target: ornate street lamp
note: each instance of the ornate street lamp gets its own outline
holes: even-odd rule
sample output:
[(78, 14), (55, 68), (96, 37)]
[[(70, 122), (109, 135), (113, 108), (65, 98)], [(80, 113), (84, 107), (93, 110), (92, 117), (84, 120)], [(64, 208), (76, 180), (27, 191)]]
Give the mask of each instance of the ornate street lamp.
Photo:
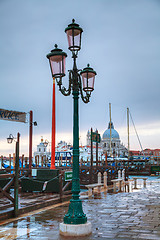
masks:
[(13, 142), (14, 138), (12, 134), (11, 133), (7, 139), (7, 142), (10, 144)]
[(55, 78), (58, 79), (60, 79), (65, 76), (65, 59), (67, 56), (67, 54), (62, 51), (62, 50), (58, 48), (57, 44), (55, 44), (55, 49), (51, 50), (51, 53), (48, 54), (47, 57), (49, 60), (51, 71), (53, 79), (53, 90), (52, 107), (52, 132), (51, 149), (51, 169), (55, 169), (55, 141), (56, 143), (55, 136), (56, 121), (55, 114)]
[(66, 31), (69, 46), (69, 50), (74, 51), (79, 51), (81, 48), (81, 36), (83, 31), (82, 28), (80, 28), (78, 24), (76, 24), (74, 19), (73, 18), (71, 25), (70, 23), (66, 29), (65, 28), (65, 33)]
[[(68, 39), (69, 49), (72, 53), (73, 63), (73, 69), (69, 71), (69, 85), (67, 90), (62, 84), (62, 79), (65, 75), (65, 61), (67, 54), (60, 49), (55, 44), (55, 49), (50, 52), (47, 56), (49, 60), (51, 68), (52, 77), (55, 78), (60, 91), (64, 96), (69, 96), (72, 92), (73, 98), (73, 110), (74, 108), (73, 117), (73, 168), (72, 191), (72, 198), (70, 202), (68, 213), (64, 217), (64, 224), (60, 225), (60, 233), (63, 235), (66, 230), (63, 231), (65, 225), (70, 225), (71, 228), (74, 225), (80, 225), (81, 233), (84, 234), (82, 229), (85, 224), (87, 224), (87, 218), (82, 209), (82, 203), (79, 197), (80, 190), (79, 167), (79, 119), (78, 100), (80, 95), (84, 103), (88, 103), (91, 97), (91, 93), (94, 89), (94, 83), (96, 72), (88, 65), (82, 70), (78, 70), (76, 63), (76, 59), (78, 55), (78, 52), (81, 48), (81, 35), (83, 31), (76, 22), (73, 18), (71, 25), (70, 23), (65, 30)], [(88, 235), (91, 231), (91, 228), (88, 233)], [(68, 235), (70, 235), (69, 230), (68, 231)]]

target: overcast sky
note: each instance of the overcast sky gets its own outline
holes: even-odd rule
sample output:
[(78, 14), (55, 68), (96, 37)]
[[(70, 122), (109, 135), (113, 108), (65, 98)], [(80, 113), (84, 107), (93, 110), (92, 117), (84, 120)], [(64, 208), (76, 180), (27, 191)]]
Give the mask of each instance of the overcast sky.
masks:
[[(51, 125), (52, 81), (48, 60), (45, 55), (53, 48), (55, 43), (67, 53), (66, 71), (72, 68), (72, 60), (64, 30), (74, 17), (84, 31), (82, 37), (82, 48), (79, 54), (77, 64), (80, 69), (84, 68), (89, 63), (97, 73), (95, 84), (95, 90), (92, 94), (91, 103), (85, 104), (80, 100), (80, 141), (85, 144), (85, 136), (88, 128), (98, 129), (101, 134), (107, 129), (109, 120), (109, 101), (112, 105), (112, 118), (115, 128), (119, 132), (121, 140), (127, 145), (127, 133), (126, 108), (129, 107), (142, 144), (143, 148), (160, 148), (160, 42), (160, 0), (154, 0), (66, 0), (0, 0), (0, 79), (1, 83), (0, 108), (28, 112), (33, 109), (34, 119), (38, 122), (38, 126), (34, 128), (34, 151), (41, 135), (46, 139), (50, 140)], [(62, 140), (72, 142), (72, 123), (73, 115), (72, 106), (73, 102), (72, 96), (64, 97), (58, 90), (56, 85), (56, 109), (57, 141)], [(11, 122), (0, 120), (0, 154), (6, 154), (13, 152), (15, 145), (6, 145), (6, 137), (11, 133), (16, 137), (17, 131), (21, 132), (21, 152), (28, 154), (28, 140), (29, 124)], [(131, 149), (141, 149), (131, 123)], [(63, 82), (68, 83), (68, 75)]]

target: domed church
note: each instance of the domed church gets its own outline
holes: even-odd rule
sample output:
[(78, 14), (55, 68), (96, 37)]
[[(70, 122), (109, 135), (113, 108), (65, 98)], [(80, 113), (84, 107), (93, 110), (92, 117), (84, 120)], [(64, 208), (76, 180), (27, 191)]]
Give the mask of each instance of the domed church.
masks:
[[(108, 127), (103, 134), (101, 142), (101, 145), (103, 149), (104, 153), (108, 152), (107, 153), (107, 156), (116, 157), (124, 157), (128, 155), (128, 151), (126, 147), (121, 143), (119, 134), (114, 128), (113, 121), (109, 122)], [(111, 138), (110, 135), (110, 131), (111, 133)], [(110, 130), (110, 126), (111, 124), (111, 128)]]

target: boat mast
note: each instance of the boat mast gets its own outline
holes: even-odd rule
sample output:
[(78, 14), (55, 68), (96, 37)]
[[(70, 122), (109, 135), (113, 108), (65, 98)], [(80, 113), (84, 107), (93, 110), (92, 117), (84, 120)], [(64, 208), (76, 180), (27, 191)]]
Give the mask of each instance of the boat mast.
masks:
[(110, 158), (112, 154), (111, 143), (111, 103), (109, 103), (109, 107), (110, 119)]
[(145, 156), (141, 142), (136, 129), (134, 122), (132, 117), (131, 112), (129, 112), (130, 116), (131, 119), (136, 133), (138, 139), (141, 149), (142, 152), (144, 156)]
[(130, 141), (129, 136), (129, 108), (127, 108), (127, 123), (128, 137), (128, 160), (129, 158), (130, 146), (130, 142), (129, 139)]

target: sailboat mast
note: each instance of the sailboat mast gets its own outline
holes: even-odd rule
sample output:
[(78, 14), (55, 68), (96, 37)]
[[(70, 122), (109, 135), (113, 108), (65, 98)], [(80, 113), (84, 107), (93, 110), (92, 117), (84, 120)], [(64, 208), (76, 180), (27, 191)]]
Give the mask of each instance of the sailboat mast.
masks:
[(112, 154), (111, 143), (111, 103), (109, 103), (109, 107), (110, 119), (110, 158)]
[(130, 146), (130, 142), (129, 139), (130, 141), (129, 136), (129, 108), (127, 108), (127, 124), (128, 138), (128, 160), (129, 158)]

